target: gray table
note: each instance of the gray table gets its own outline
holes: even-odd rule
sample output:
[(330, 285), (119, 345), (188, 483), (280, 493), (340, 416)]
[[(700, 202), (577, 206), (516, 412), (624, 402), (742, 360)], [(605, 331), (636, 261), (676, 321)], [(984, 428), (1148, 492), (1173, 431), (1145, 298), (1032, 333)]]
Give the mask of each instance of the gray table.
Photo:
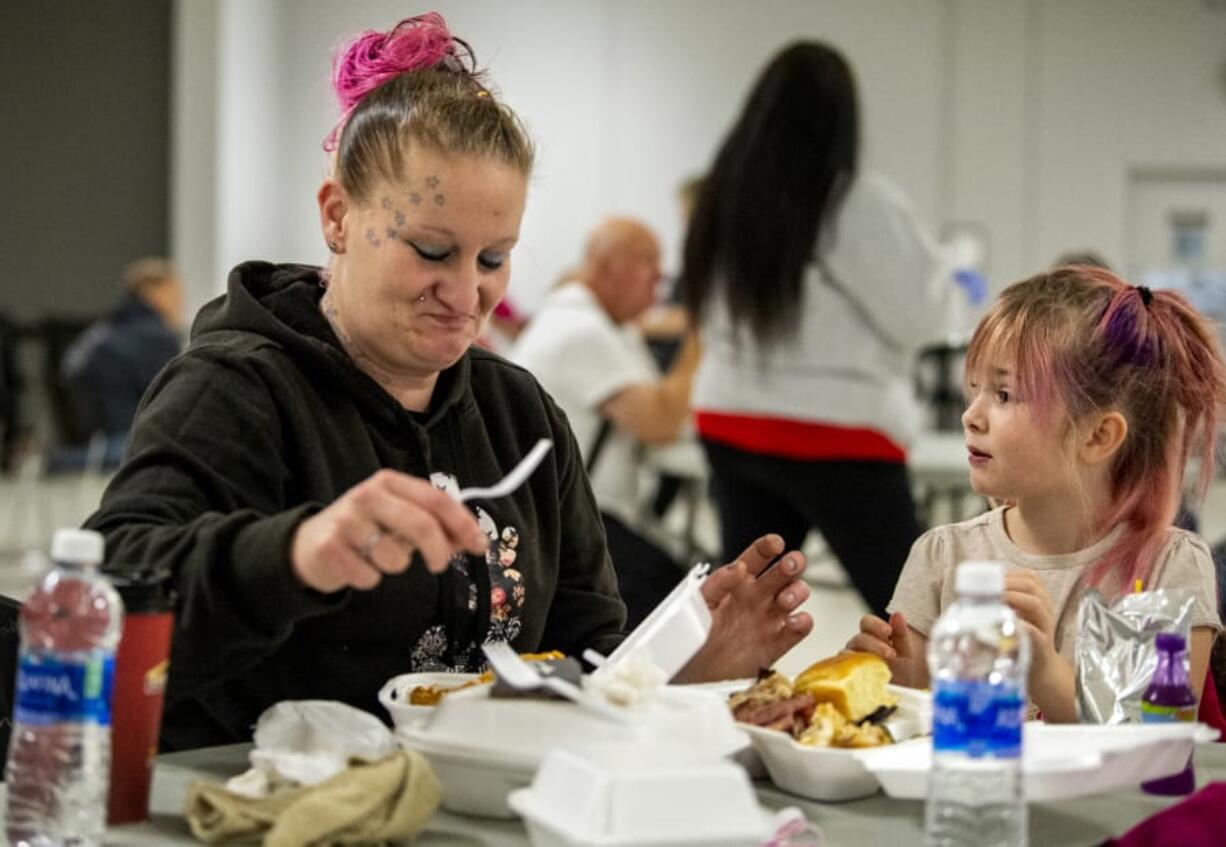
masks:
[[(155, 778), (151, 819), (147, 823), (114, 828), (108, 836), (107, 845), (169, 845), (194, 843), (182, 815), (182, 804), (188, 784), (195, 779), (224, 780), (246, 769), (248, 745), (234, 745), (159, 756)], [(795, 805), (820, 826), (830, 847), (843, 845), (918, 844), (922, 838), (923, 803), (916, 801), (897, 801), (880, 794), (864, 799), (841, 803), (818, 803), (781, 792), (768, 783), (759, 783), (758, 792), (763, 805), (773, 808)], [(1117, 835), (1179, 799), (1149, 796), (1136, 788), (1067, 801), (1033, 804), (1030, 811), (1030, 843), (1038, 847), (1096, 844), (1113, 835)], [(497, 821), (464, 817), (440, 811), (414, 844), (424, 847), (485, 844), (516, 847), (529, 845), (522, 825), (517, 821)], [(1196, 761), (1198, 784), (1226, 779), (1226, 744), (1212, 744), (1197, 748)]]

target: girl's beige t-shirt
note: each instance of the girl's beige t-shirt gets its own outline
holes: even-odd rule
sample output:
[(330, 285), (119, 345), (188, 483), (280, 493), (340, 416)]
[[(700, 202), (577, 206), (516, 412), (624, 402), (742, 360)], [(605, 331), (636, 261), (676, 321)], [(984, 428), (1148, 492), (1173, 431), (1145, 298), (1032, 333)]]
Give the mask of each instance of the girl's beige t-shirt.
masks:
[[(938, 527), (922, 535), (913, 546), (887, 609), (902, 613), (911, 627), (927, 638), (941, 612), (955, 601), (954, 575), (957, 565), (966, 561), (1000, 561), (1011, 567), (1026, 568), (1038, 574), (1052, 600), (1055, 619), (1054, 645), (1060, 655), (1074, 662), (1079, 602), (1088, 589), (1081, 577), (1110, 548), (1123, 528), (1118, 528), (1092, 546), (1070, 554), (1047, 556), (1031, 554), (1020, 550), (1005, 533), (1003, 507), (957, 524)], [(1220, 632), (1215, 571), (1209, 548), (1199, 536), (1173, 526), (1158, 554), (1146, 588), (1178, 588), (1190, 590), (1194, 598), (1191, 627), (1206, 626)], [(1109, 578), (1099, 589), (1107, 598), (1117, 596), (1123, 586)]]

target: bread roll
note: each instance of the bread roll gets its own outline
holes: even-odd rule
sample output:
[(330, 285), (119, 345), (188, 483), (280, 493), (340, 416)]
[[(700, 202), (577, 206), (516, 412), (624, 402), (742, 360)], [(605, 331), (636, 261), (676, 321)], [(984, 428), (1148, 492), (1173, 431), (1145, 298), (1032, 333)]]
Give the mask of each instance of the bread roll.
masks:
[(850, 652), (825, 659), (812, 665), (795, 678), (793, 685), (795, 694), (810, 693), (817, 703), (830, 703), (850, 721), (858, 722), (882, 707), (896, 705), (897, 698), (888, 693), (887, 686), (891, 677), (889, 667), (881, 657), (865, 653)]

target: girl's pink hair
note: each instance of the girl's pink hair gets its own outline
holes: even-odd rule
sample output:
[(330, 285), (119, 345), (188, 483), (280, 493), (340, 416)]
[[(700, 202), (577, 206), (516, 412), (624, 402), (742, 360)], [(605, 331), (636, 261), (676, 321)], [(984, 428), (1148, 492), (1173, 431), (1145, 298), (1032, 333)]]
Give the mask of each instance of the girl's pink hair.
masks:
[(440, 66), (461, 72), (475, 72), (475, 64), (471, 49), (466, 42), (452, 35), (443, 17), (435, 11), (401, 20), (388, 32), (367, 30), (341, 46), (334, 53), (332, 68), (332, 86), (343, 113), (340, 119), (323, 142), (324, 149), (330, 152), (336, 149), (340, 132), (355, 107), (369, 93), (388, 81), (406, 72)]
[(1118, 409), (1128, 421), (1128, 433), (1111, 466), (1112, 507), (1092, 527), (1103, 533), (1123, 523), (1127, 529), (1087, 575), (1089, 585), (1100, 585), (1109, 574), (1119, 575), (1123, 588), (1147, 577), (1178, 510), (1185, 464), (1195, 449), (1201, 456), (1199, 491), (1202, 498), (1213, 473), (1215, 437), (1226, 399), (1226, 367), (1214, 328), (1179, 293), (1134, 287), (1107, 270), (1084, 265), (1069, 265), (1015, 284), (1006, 289), (976, 329), (967, 355), (966, 379), (990, 369), (1000, 358), (1013, 363), (1021, 399), (1031, 404), (1039, 425), (1053, 425), (1062, 412), (1073, 423), (1096, 411)]

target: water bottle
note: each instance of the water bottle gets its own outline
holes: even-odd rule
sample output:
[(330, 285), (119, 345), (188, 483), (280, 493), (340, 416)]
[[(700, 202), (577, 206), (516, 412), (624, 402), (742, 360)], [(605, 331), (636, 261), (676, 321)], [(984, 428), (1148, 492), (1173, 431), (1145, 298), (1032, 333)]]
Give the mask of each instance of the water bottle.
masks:
[(64, 528), (54, 534), (52, 548), (53, 568), (34, 589), (19, 613), (21, 642), (13, 725), (8, 758), (6, 834), (13, 847), (49, 847), (61, 845), (100, 845), (104, 837), (110, 753), (110, 705), (114, 657), (121, 630), (122, 601), (98, 568), (103, 559), (104, 543), (100, 533)]
[[(1156, 636), (1157, 665), (1142, 699), (1141, 723), (1195, 722), (1197, 718), (1197, 699), (1191, 686), (1185, 661), (1186, 657), (1184, 637), (1178, 633), (1161, 633)], [(1162, 795), (1187, 795), (1195, 789), (1195, 776), (1190, 756), (1187, 765), (1177, 774), (1143, 783), (1142, 788), (1148, 793)]]
[(930, 773), (925, 820), (925, 844), (931, 847), (1024, 847), (1027, 842), (1027, 822), (1021, 765), (1022, 733), (1027, 704), (1026, 683), (1031, 645), (1019, 619), (1002, 601), (1005, 567), (997, 562), (970, 562), (962, 564), (955, 573), (956, 602), (942, 614), (931, 635), (927, 655), (934, 700), (932, 769)]

